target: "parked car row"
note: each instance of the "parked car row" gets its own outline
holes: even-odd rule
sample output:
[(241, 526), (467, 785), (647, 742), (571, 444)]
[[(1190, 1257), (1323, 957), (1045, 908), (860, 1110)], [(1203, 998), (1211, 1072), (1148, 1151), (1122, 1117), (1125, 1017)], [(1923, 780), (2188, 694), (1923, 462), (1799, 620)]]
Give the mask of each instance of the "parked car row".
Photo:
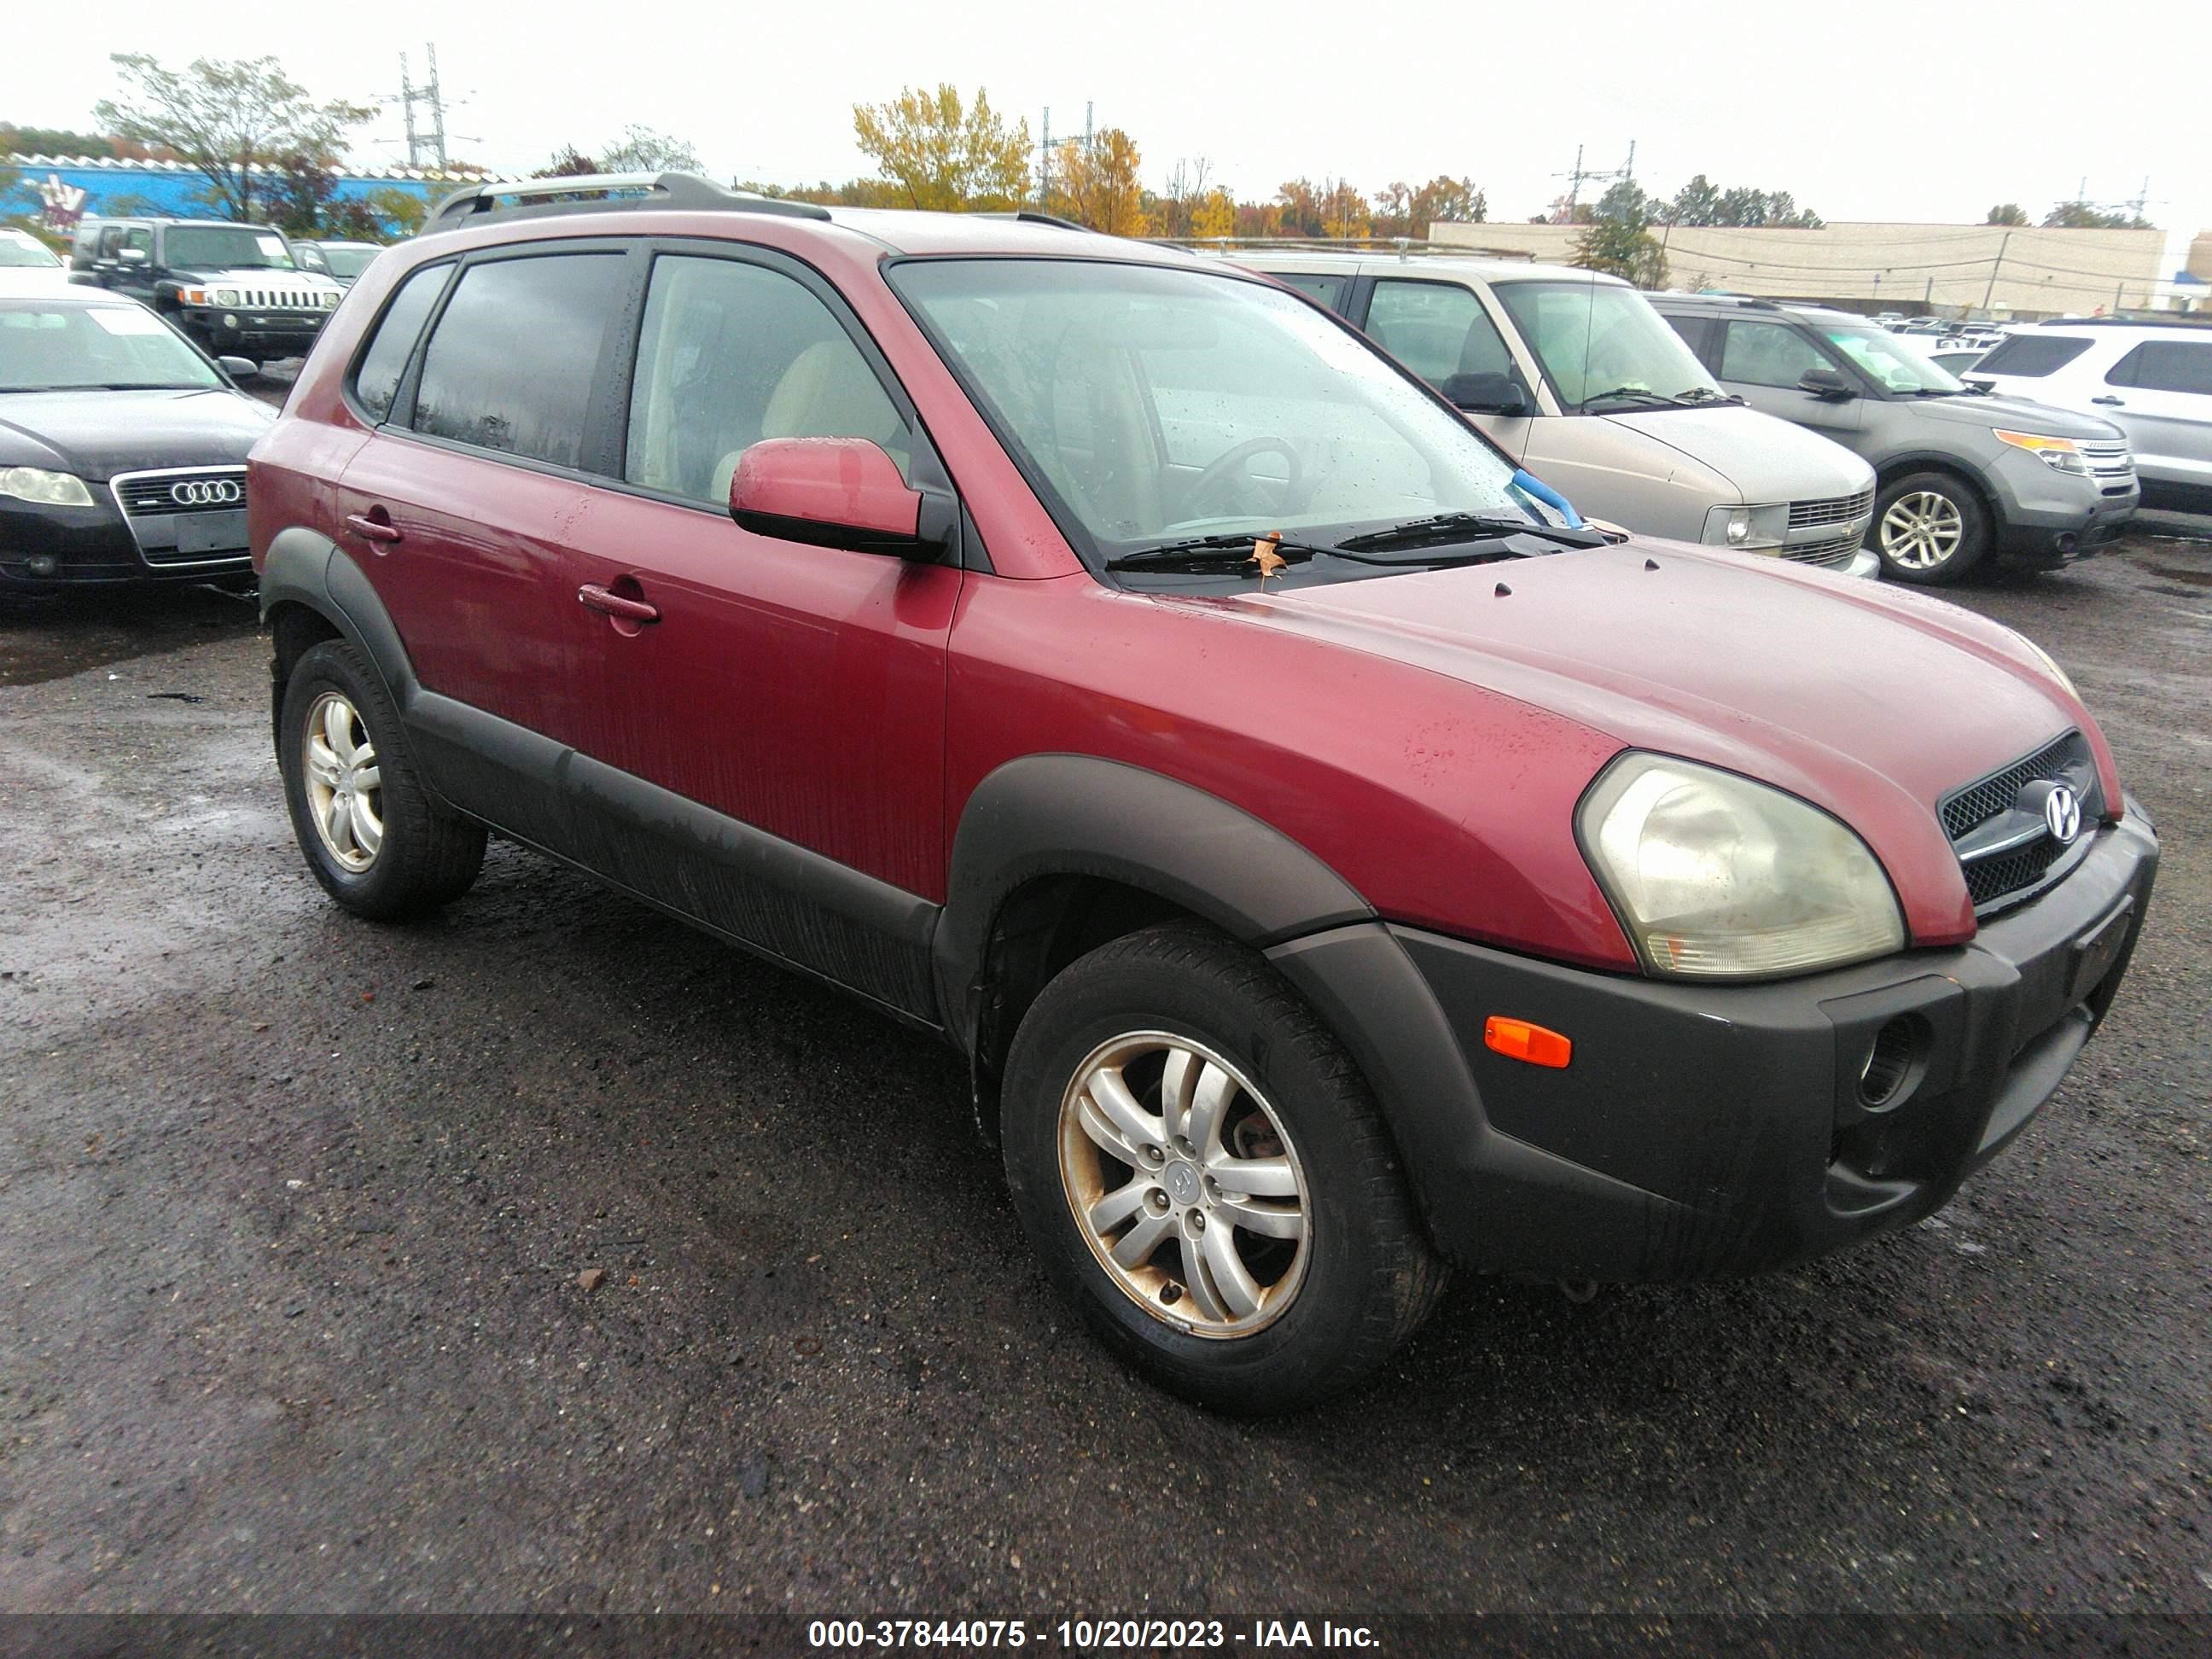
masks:
[[(1299, 1407), (1367, 1377), (1422, 1322), (1449, 1267), (1573, 1281), (1686, 1279), (1799, 1262), (1927, 1216), (2034, 1119), (2110, 1006), (2150, 900), (2158, 842), (2064, 672), (2017, 633), (1783, 556), (1865, 529), (1876, 481), (1867, 459), (1738, 402), (1634, 290), (1577, 273), (1355, 260), (1260, 271), (1042, 222), (763, 201), (668, 177), (467, 189), (356, 283), (252, 458), (246, 511), (273, 652), (272, 714), (281, 786), (307, 869), (341, 908), (367, 918), (422, 914), (465, 892), (495, 831), (942, 1038), (967, 1060), (975, 1104), (1048, 1278), (1109, 1345), (1169, 1388), (1236, 1412)], [(1594, 532), (1528, 483), (1532, 457), (1589, 496), (1611, 458), (1670, 536)], [(892, 1120), (851, 1155), (897, 1145)]]

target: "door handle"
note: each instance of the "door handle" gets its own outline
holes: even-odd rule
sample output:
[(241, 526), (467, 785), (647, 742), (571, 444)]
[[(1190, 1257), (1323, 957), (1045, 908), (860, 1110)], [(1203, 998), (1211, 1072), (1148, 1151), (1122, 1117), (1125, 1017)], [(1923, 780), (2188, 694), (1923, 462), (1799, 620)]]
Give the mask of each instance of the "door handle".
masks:
[(345, 519), (346, 525), (363, 539), (395, 544), (404, 539), (403, 532), (386, 520), (381, 520), (364, 514), (348, 514)]
[(586, 584), (579, 588), (577, 600), (587, 608), (621, 620), (641, 624), (654, 623), (659, 620), (660, 613), (655, 606), (643, 601), (628, 599), (597, 584)]
[(2094, 404), (2112, 406), (2124, 406), (2124, 400), (2113, 396), (2100, 396), (2089, 399)]

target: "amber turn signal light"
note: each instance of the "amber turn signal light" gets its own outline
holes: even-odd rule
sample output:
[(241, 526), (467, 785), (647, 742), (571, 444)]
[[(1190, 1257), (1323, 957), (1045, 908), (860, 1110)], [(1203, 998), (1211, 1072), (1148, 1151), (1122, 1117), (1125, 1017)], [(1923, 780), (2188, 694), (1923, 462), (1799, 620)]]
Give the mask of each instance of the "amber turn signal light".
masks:
[(1486, 1018), (1484, 1030), (1485, 1046), (1505, 1056), (1548, 1068), (1564, 1068), (1569, 1065), (1572, 1051), (1571, 1040), (1559, 1033), (1526, 1021), (1492, 1016)]

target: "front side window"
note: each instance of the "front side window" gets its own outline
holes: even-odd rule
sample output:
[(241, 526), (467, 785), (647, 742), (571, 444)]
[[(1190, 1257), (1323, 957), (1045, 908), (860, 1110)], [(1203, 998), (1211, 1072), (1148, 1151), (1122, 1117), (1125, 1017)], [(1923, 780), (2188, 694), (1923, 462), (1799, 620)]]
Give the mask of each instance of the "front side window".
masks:
[(1466, 374), (1510, 376), (1515, 369), (1502, 336), (1474, 293), (1457, 283), (1385, 278), (1376, 284), (1369, 310), (1367, 333), (1428, 382), (1439, 387), (1454, 376)]
[(856, 345), (826, 306), (795, 278), (736, 259), (665, 255), (653, 265), (632, 388), (623, 476), (629, 482), (720, 507), (727, 503), (730, 479), (743, 450), (763, 439), (805, 436), (858, 436), (878, 442), (908, 472), (912, 445), (906, 423)]
[(1494, 291), (1540, 362), (1563, 407), (1573, 412), (1604, 413), (1711, 402), (1723, 396), (1683, 341), (1637, 290), (1616, 283), (1536, 280), (1498, 282)]
[(380, 250), (374, 247), (340, 246), (318, 251), (321, 262), (320, 268), (331, 276), (343, 279), (357, 278), (374, 260)]
[(1838, 325), (1823, 329), (1827, 339), (1878, 383), (1893, 392), (1908, 394), (1956, 392), (1963, 389), (1960, 382), (1930, 356), (1920, 354), (1887, 331), (1873, 327)]
[(209, 388), (226, 384), (216, 372), (160, 317), (137, 304), (42, 307), (35, 302), (0, 301), (0, 392), (53, 390)]
[(567, 467), (582, 465), (586, 416), (606, 328), (620, 311), (625, 257), (613, 250), (605, 252), (539, 255), (489, 261), (465, 270), (426, 348), (412, 422), (418, 432)]
[(356, 398), (374, 419), (380, 422), (389, 416), (400, 380), (415, 345), (450, 272), (450, 265), (435, 265), (419, 270), (407, 278), (384, 313), (356, 374), (355, 389)]
[(2039, 378), (2049, 375), (2087, 351), (2088, 339), (2060, 336), (2014, 334), (2004, 339), (1975, 366), (1975, 374), (2024, 378)]
[(246, 226), (180, 226), (169, 228), (166, 241), (166, 262), (170, 266), (185, 270), (213, 270), (235, 269), (295, 269), (289, 246), (279, 233)]
[(2124, 356), (2106, 376), (2107, 384), (2199, 395), (2212, 395), (2212, 342), (2146, 341)]
[(1077, 546), (1107, 557), (1187, 538), (1268, 532), (1322, 535), (1321, 526), (1373, 526), (1444, 512), (1538, 518), (1511, 485), (1512, 465), (1347, 328), (1277, 288), (1212, 271), (1098, 261), (947, 258), (902, 262), (889, 272), (894, 288), (922, 319)]
[(1792, 327), (1774, 322), (1733, 320), (1729, 321), (1722, 354), (1720, 374), (1723, 380), (1767, 387), (1795, 389), (1807, 372), (1815, 368), (1833, 368), (1833, 363), (1819, 347)]

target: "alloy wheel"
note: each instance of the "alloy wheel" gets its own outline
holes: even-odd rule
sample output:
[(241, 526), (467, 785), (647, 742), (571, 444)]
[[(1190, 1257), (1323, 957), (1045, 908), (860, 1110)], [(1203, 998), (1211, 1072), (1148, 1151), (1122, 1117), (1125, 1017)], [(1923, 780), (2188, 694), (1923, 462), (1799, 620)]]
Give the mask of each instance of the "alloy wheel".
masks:
[(307, 714), (303, 735), (305, 781), (311, 815), (324, 849), (340, 867), (352, 874), (364, 873), (374, 865), (383, 842), (380, 767), (375, 748), (353, 702), (337, 691), (325, 691), (316, 698)]
[(1058, 1143), (1062, 1187), (1079, 1231), (1102, 1268), (1121, 1291), (1160, 1321), (1196, 1336), (1245, 1337), (1280, 1318), (1298, 1293), (1310, 1251), (1310, 1199), (1300, 1158), (1277, 1115), (1254, 1084), (1226, 1059), (1191, 1038), (1160, 1031), (1136, 1031), (1100, 1044), (1076, 1069), (1061, 1103)]
[(1957, 504), (1947, 496), (1929, 490), (1903, 494), (1889, 506), (1880, 524), (1880, 545), (1884, 556), (1902, 568), (1931, 570), (1948, 562), (1956, 553), (1965, 533), (1964, 519)]

